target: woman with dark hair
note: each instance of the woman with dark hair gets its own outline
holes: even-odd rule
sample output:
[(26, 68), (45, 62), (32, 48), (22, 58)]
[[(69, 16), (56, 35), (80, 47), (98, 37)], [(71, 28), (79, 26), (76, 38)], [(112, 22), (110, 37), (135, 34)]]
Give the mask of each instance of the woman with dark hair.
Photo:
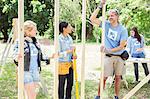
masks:
[[(144, 37), (139, 34), (138, 31), (137, 27), (133, 27), (130, 32), (131, 34), (132, 35), (128, 38), (127, 45), (127, 50), (128, 48), (130, 55), (131, 53), (131, 57), (136, 58), (145, 58), (144, 47)], [(134, 64), (133, 62), (134, 66), (135, 80), (135, 82), (139, 82), (139, 76), (138, 67), (138, 63), (135, 62)], [(149, 73), (148, 66), (147, 68), (147, 63), (142, 63), (142, 65), (144, 69), (144, 70), (146, 77)]]
[(58, 91), (59, 99), (64, 99), (64, 93), (65, 81), (67, 80), (66, 92), (65, 99), (71, 99), (71, 94), (73, 83), (73, 72), (72, 63), (72, 59), (76, 57), (71, 56), (74, 50), (76, 48), (72, 46), (73, 42), (72, 37), (68, 34), (72, 33), (72, 26), (66, 22), (61, 22), (59, 25), (59, 29), (60, 33), (59, 38), (59, 71), (58, 69), (59, 77), (59, 82)]

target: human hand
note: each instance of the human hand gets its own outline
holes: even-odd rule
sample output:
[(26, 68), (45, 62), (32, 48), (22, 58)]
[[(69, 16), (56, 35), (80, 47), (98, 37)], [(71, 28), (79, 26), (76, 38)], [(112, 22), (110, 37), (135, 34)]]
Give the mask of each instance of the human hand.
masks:
[(143, 51), (143, 48), (137, 48), (136, 51), (138, 52)]
[(106, 2), (106, 0), (101, 0), (101, 4), (104, 5)]
[(100, 3), (101, 4), (97, 7), (101, 10), (103, 6), (106, 2), (106, 0), (101, 0)]
[(72, 56), (73, 59), (77, 59), (77, 56)]
[(104, 53), (111, 53), (111, 49), (109, 49), (102, 45), (101, 47), (100, 45), (100, 51)]
[(53, 53), (51, 58), (58, 58), (59, 57), (59, 53)]

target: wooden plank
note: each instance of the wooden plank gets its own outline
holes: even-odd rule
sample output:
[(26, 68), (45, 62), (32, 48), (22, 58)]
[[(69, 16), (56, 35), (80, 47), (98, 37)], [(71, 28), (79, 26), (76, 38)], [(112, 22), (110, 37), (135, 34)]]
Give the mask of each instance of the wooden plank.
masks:
[(123, 99), (128, 99), (136, 93), (142, 86), (150, 80), (150, 74), (147, 76), (139, 83), (127, 94), (125, 95)]
[(132, 62), (145, 63), (150, 62), (150, 58), (130, 58), (125, 62)]
[(85, 49), (86, 35), (86, 0), (82, 0), (82, 58), (81, 73), (81, 99), (85, 99)]
[(13, 32), (14, 42), (18, 37), (18, 19), (17, 18), (13, 18), (13, 25), (12, 23), (13, 28)]
[(19, 55), (20, 57), (18, 61), (18, 99), (23, 99), (24, 95), (24, 29), (23, 25), (24, 21), (24, 0), (18, 0), (18, 31), (19, 45), (18, 44), (19, 48)]
[[(103, 98), (103, 90), (104, 82), (103, 84), (104, 76), (104, 55), (106, 54), (102, 53), (101, 54), (101, 73), (100, 77), (101, 75), (100, 84), (100, 93), (101, 99)], [(104, 4), (102, 10), (102, 42), (101, 40), (103, 47), (105, 44), (105, 18), (106, 20), (105, 16), (106, 18), (105, 14), (106, 8), (106, 4)]]
[[(55, 0), (55, 8), (54, 23), (54, 39), (55, 53), (58, 53), (58, 47), (59, 49), (58, 43), (59, 29), (59, 0)], [(58, 99), (58, 58), (56, 58), (55, 61), (55, 65), (54, 69), (55, 67), (54, 80), (54, 97), (53, 95), (54, 99)]]

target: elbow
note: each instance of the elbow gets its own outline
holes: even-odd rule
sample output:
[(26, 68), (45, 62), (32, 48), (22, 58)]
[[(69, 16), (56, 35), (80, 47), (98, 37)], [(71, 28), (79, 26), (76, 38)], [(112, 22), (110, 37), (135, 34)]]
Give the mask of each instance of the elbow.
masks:
[(123, 46), (119, 46), (120, 50), (122, 50), (126, 47)]
[(94, 18), (91, 16), (90, 19), (91, 22), (93, 23)]

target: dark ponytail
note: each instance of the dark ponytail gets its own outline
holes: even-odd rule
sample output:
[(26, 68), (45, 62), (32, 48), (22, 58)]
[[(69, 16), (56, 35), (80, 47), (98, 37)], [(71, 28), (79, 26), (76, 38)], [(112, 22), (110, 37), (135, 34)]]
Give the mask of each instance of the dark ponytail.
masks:
[(68, 24), (67, 22), (61, 22), (59, 25), (59, 32), (62, 33), (63, 33), (63, 28), (67, 28)]

